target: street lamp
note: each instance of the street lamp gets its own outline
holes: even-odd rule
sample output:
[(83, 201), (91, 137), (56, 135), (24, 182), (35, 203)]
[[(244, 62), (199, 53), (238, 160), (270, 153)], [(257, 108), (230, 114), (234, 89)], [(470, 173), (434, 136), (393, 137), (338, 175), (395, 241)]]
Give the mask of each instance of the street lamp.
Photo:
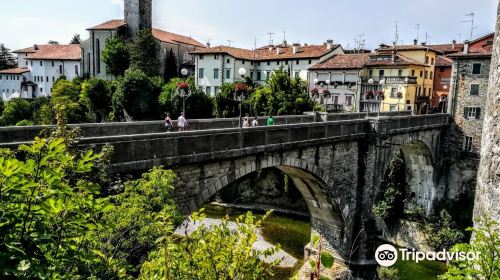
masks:
[(246, 99), (246, 93), (244, 92), (234, 92), (234, 99), (238, 101), (239, 101), (239, 127), (242, 128), (242, 107), (243, 103)]
[(242, 79), (244, 79), (245, 75), (246, 77), (247, 71), (246, 69), (242, 67), (242, 68), (239, 69), (239, 73)]
[(189, 73), (189, 71), (185, 68), (184, 67), (181, 71), (181, 75), (183, 76), (187, 76)]

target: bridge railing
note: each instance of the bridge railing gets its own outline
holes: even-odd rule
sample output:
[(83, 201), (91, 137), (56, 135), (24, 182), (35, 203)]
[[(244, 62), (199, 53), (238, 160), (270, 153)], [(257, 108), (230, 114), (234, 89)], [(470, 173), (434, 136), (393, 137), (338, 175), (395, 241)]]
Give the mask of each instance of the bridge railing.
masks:
[(406, 131), (418, 129), (432, 128), (443, 127), (448, 126), (450, 121), (450, 116), (447, 114), (433, 114), (431, 115), (421, 115), (406, 117), (405, 116), (399, 117), (381, 117), (375, 118), (370, 120), (372, 127), (376, 132), (378, 134), (389, 134), (400, 133)]
[(204, 155), (212, 155), (217, 152), (219, 155), (239, 153), (262, 151), (270, 149), (279, 149), (286, 145), (311, 145), (312, 142), (329, 141), (333, 138), (348, 139), (359, 137), (365, 137), (369, 129), (369, 123), (365, 120), (353, 120), (350, 121), (294, 124), (269, 127), (261, 127), (241, 129), (223, 129), (169, 133), (159, 133), (136, 135), (127, 135), (108, 137), (102, 137), (80, 138), (80, 144), (84, 146), (100, 146), (106, 144), (110, 144), (114, 146), (115, 151), (112, 157), (112, 163), (126, 163), (153, 160), (158, 160), (160, 165), (169, 165), (169, 162), (161, 161), (170, 158), (180, 158), (184, 157), (188, 160), (198, 159)]

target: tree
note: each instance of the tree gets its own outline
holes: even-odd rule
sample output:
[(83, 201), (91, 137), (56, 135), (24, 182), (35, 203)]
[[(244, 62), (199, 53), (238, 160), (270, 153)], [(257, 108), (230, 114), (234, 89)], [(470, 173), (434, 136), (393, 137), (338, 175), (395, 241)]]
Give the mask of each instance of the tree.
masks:
[(234, 83), (225, 83), (221, 85), (219, 93), (216, 94), (215, 99), (215, 107), (216, 117), (220, 118), (235, 117), (239, 116), (239, 101), (235, 100), (234, 94), (236, 90)]
[(161, 91), (161, 83), (160, 78), (149, 78), (142, 70), (131, 69), (126, 71), (124, 76), (120, 81), (117, 91), (113, 97), (113, 106), (123, 108), (125, 115), (127, 115), (134, 120), (142, 120), (155, 119), (159, 117), (158, 108), (158, 98)]
[(48, 43), (50, 45), (59, 45), (59, 42), (54, 40), (49, 40)]
[(253, 245), (257, 238), (255, 232), (269, 213), (261, 220), (257, 220), (249, 211), (247, 214), (236, 219), (236, 229), (231, 229), (227, 218), (219, 225), (208, 228), (203, 225), (204, 214), (193, 213), (192, 219), (202, 224), (199, 228), (185, 238), (176, 238), (172, 236), (173, 227), (169, 221), (168, 214), (158, 218), (158, 223), (163, 225), (163, 238), (158, 239), (159, 249), (152, 253), (149, 259), (142, 267), (139, 279), (176, 279), (180, 280), (201, 279), (269, 279), (272, 275), (271, 267), (280, 263), (279, 259), (269, 265), (264, 263), (262, 259), (275, 253), (279, 248), (272, 248), (262, 251), (253, 249)]
[(52, 96), (52, 102), (53, 108), (63, 114), (66, 119), (68, 123), (81, 123), (87, 121), (84, 102), (80, 97), (81, 90), (81, 86), (78, 81), (69, 81), (62, 79), (56, 81), (53, 87)]
[(0, 70), (8, 69), (16, 67), (17, 64), (15, 56), (11, 53), (9, 49), (4, 46), (4, 44), (0, 44)]
[(82, 40), (80, 34), (75, 34), (72, 38), (70, 42), (70, 44), (81, 44), (82, 42)]
[(108, 81), (98, 78), (92, 78), (82, 83), (82, 94), (87, 98), (89, 102), (90, 110), (97, 112), (101, 121), (106, 121), (110, 112), (112, 108), (112, 96)]
[(158, 60), (158, 56), (160, 49), (159, 44), (155, 37), (152, 34), (151, 30), (142, 30), (137, 33), (134, 41), (130, 47), (130, 56), (131, 68), (142, 71), (148, 76), (160, 76), (160, 61)]
[(55, 113), (52, 107), (51, 97), (38, 97), (32, 101), (31, 106), (33, 111), (33, 115), (31, 119), (34, 124), (41, 125), (50, 125), (55, 123)]
[(448, 265), (448, 271), (443, 275), (439, 276), (439, 280), (470, 280), (474, 279), (487, 280), (500, 279), (500, 230), (498, 222), (494, 221), (489, 218), (485, 218), (480, 221), (481, 227), (467, 229), (473, 233), (473, 238), (470, 244), (458, 244), (451, 250), (455, 252), (468, 252), (478, 256), (472, 260), (457, 260), (451, 261)]
[(1, 116), (0, 117), (0, 125), (14, 125), (20, 121), (25, 120), (30, 120), (32, 117), (32, 108), (29, 101), (22, 99), (13, 99), (7, 102), (6, 102)]
[(104, 228), (98, 221), (101, 215), (113, 207), (103, 199), (96, 199), (100, 186), (86, 179), (85, 174), (92, 172), (93, 162), (101, 156), (91, 151), (75, 154), (69, 152), (64, 139), (58, 138), (41, 139), (36, 138), (33, 144), (20, 146), (19, 150), (25, 155), (22, 160), (17, 159), (11, 151), (0, 151), (0, 233), (0, 278), (13, 279), (51, 279), (72, 278), (77, 275), (85, 274), (89, 271), (85, 267), (90, 263), (99, 262), (99, 256), (94, 250), (87, 250), (89, 232)]
[(429, 243), (436, 251), (440, 251), (444, 249), (448, 250), (455, 244), (463, 241), (465, 238), (464, 234), (459, 230), (457, 229), (452, 217), (446, 210), (442, 210), (439, 216), (434, 223), (430, 225), (431, 229), (428, 239)]
[(173, 49), (170, 49), (170, 50), (166, 57), (164, 73), (164, 79), (165, 83), (168, 83), (171, 79), (176, 77), (178, 76), (178, 72), (177, 59), (173, 51)]
[(129, 48), (122, 38), (118, 37), (115, 37), (106, 39), (106, 44), (104, 49), (102, 53), (102, 60), (106, 66), (106, 73), (115, 76), (122, 76), (129, 67), (130, 65), (130, 57)]

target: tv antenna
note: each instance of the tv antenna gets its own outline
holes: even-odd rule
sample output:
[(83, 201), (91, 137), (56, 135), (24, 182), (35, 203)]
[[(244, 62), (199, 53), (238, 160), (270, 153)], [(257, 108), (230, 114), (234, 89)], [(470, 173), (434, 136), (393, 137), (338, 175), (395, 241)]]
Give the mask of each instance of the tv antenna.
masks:
[(415, 29), (417, 30), (417, 34), (416, 39), (418, 44), (420, 33), (420, 24), (416, 24)]
[(231, 40), (227, 40), (228, 46), (231, 47), (231, 43), (235, 42)]
[(256, 36), (254, 39), (254, 50), (258, 49), (257, 48), (257, 42), (258, 40)]
[(273, 45), (273, 35), (276, 34), (272, 32), (268, 32), (269, 38), (269, 45)]
[(464, 20), (461, 22), (470, 22), (471, 24), (470, 36), (470, 40), (472, 40), (473, 36), (473, 30), (477, 28), (474, 24), (474, 22), (475, 14), (473, 12), (469, 12), (471, 13), (465, 15), (466, 17), (470, 17), (470, 19), (468, 20)]
[(286, 33), (287, 35), (286, 27), (284, 27), (283, 32), (283, 42), (286, 42)]
[(397, 44), (399, 40), (398, 27), (398, 21), (395, 21), (395, 37), (394, 44)]

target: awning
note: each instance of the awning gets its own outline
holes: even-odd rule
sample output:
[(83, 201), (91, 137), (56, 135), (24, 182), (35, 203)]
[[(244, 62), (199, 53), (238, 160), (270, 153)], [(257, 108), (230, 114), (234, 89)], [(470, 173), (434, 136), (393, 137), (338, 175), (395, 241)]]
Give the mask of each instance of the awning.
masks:
[(440, 97), (448, 97), (449, 93), (450, 92), (442, 91), (436, 91), (436, 95), (438, 95)]

